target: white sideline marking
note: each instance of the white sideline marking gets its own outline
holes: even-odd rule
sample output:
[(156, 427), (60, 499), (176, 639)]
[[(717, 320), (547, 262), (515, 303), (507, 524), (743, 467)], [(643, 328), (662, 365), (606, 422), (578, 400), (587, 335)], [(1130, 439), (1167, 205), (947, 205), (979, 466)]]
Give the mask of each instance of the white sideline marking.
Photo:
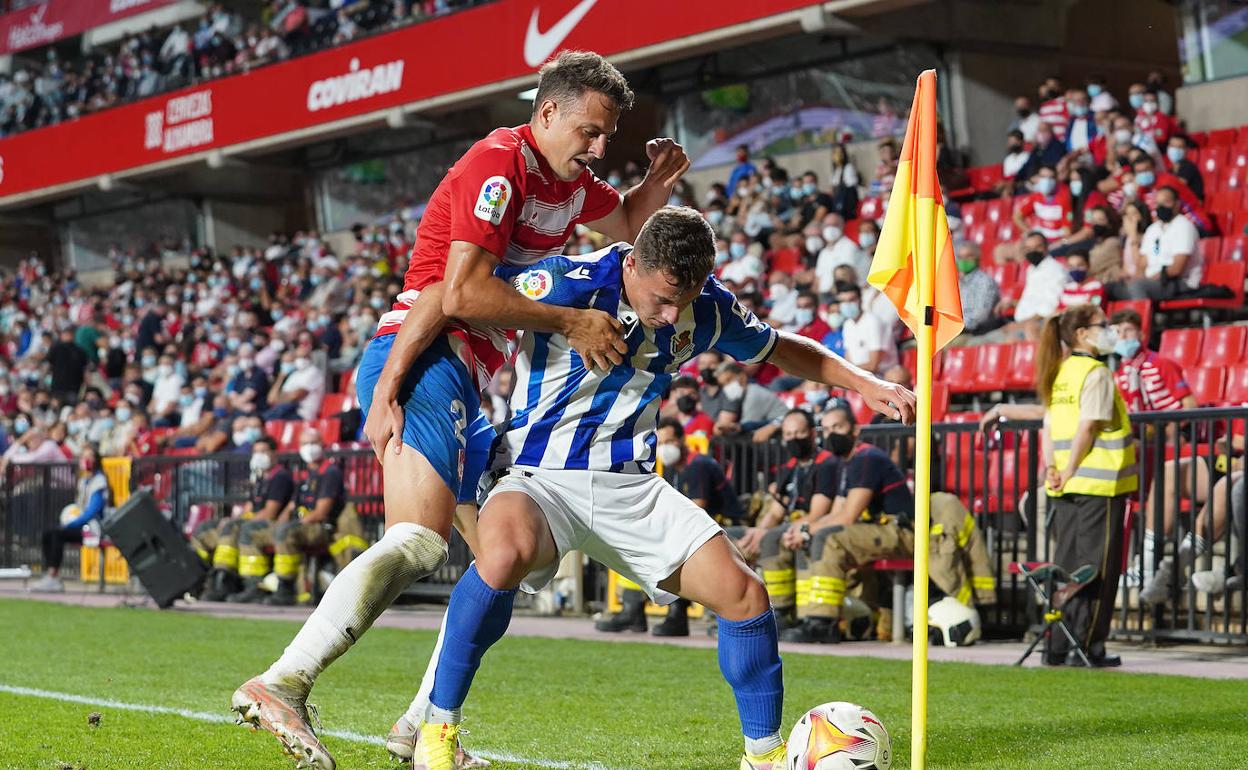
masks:
[[(234, 724), (234, 718), (223, 714), (146, 704), (130, 703), (104, 698), (98, 698), (33, 688), (0, 684), (0, 692), (16, 695), (143, 713), (172, 715), (207, 723)], [(474, 749), (473, 753), (485, 759), (537, 766), (554, 770), (625, 770), (596, 763), (582, 765), (570, 762), (529, 758), (506, 752), (493, 752)], [(361, 734), (353, 731), (331, 729), (321, 731), (321, 734), (353, 742), (384, 747), (385, 738)]]

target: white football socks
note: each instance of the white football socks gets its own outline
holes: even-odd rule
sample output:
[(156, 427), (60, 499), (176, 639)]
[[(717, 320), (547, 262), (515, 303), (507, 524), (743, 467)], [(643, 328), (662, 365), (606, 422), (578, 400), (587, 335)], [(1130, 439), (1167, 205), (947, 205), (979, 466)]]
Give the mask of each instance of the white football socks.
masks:
[(772, 733), (774, 734), (755, 739), (749, 738), (748, 736), (744, 737), (746, 753), (751, 756), (763, 756), (777, 748), (784, 743), (783, 739), (779, 733)]
[(401, 522), (389, 528), (381, 539), (347, 565), (333, 580), (320, 603), (278, 660), (261, 677), (267, 684), (281, 684), (306, 694), (322, 670), (347, 651), (411, 582), (440, 568), (448, 558), (448, 543), (434, 530), (413, 523)]

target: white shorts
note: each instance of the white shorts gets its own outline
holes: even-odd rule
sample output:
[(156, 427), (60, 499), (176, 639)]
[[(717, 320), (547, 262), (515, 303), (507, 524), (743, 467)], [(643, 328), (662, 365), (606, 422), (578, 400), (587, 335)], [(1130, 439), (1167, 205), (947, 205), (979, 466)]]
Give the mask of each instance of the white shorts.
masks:
[(655, 603), (669, 604), (678, 597), (658, 588), (658, 584), (676, 572), (703, 544), (724, 530), (709, 515), (657, 475), (580, 470), (556, 470), (526, 467), (509, 469), (490, 491), (485, 506), (496, 495), (507, 492), (522, 492), (541, 508), (559, 551), (559, 559), (528, 574), (520, 585), (528, 593), (537, 593), (552, 580), (564, 555), (576, 549), (640, 585)]

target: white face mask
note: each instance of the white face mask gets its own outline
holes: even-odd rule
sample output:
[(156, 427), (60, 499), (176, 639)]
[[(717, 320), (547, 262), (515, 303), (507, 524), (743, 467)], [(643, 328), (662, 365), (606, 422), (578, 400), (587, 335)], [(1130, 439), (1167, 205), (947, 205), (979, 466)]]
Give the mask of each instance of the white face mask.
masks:
[(745, 388), (739, 381), (733, 381), (723, 386), (722, 390), (726, 398), (730, 401), (735, 401), (739, 400), (744, 396)]
[(869, 231), (860, 233), (858, 240), (860, 247), (866, 249), (876, 244), (877, 240), (875, 233)]
[(1107, 355), (1113, 351), (1118, 340), (1116, 331), (1111, 328), (1097, 327), (1094, 332), (1091, 338), (1091, 343), (1098, 353), (1102, 355)]
[(830, 244), (834, 243), (840, 239), (843, 233), (843, 229), (833, 226), (827, 226), (822, 229), (823, 240)]
[(659, 461), (666, 467), (670, 467), (679, 462), (681, 454), (680, 448), (673, 444), (661, 444), (657, 446), (657, 456)]
[(294, 365), (296, 371), (301, 371), (307, 369), (311, 364), (310, 359), (303, 357), (295, 358)]
[(1132, 137), (1132, 130), (1123, 128), (1115, 130), (1114, 137), (1117, 144), (1130, 144)]
[(323, 447), (319, 444), (310, 444), (301, 445), (299, 451), (300, 457), (305, 463), (310, 465), (319, 461), (323, 456)]
[(811, 254), (816, 254), (824, 248), (825, 244), (825, 240), (817, 236), (811, 236), (806, 238), (806, 251)]
[(266, 453), (258, 453), (252, 455), (250, 462), (250, 469), (255, 474), (260, 474), (268, 471), (272, 466), (272, 457)]
[(814, 309), (810, 308), (796, 308), (794, 316), (794, 320), (798, 327), (804, 327), (813, 322), (815, 315)]
[(770, 284), (769, 291), (769, 296), (772, 301), (781, 301), (788, 295), (790, 290), (788, 286), (780, 283)]

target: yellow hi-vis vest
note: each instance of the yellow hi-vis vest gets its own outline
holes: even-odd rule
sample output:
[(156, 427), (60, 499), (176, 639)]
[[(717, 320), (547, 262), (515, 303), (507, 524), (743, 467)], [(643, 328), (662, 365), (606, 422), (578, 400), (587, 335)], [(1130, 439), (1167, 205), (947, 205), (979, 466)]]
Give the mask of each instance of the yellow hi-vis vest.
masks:
[[(1063, 493), (1111, 497), (1135, 491), (1138, 486), (1135, 448), (1125, 401), (1115, 386), (1114, 391), (1114, 420), (1096, 436), (1094, 443), (1064, 488)], [(1080, 400), (1086, 377), (1098, 367), (1105, 367), (1104, 363), (1090, 356), (1071, 355), (1061, 365), (1054, 382), (1049, 405), (1049, 426), (1054, 452), (1054, 461), (1059, 472), (1065, 470), (1069, 462), (1073, 440), (1080, 420)], [(1046, 487), (1049, 497), (1058, 495)]]

